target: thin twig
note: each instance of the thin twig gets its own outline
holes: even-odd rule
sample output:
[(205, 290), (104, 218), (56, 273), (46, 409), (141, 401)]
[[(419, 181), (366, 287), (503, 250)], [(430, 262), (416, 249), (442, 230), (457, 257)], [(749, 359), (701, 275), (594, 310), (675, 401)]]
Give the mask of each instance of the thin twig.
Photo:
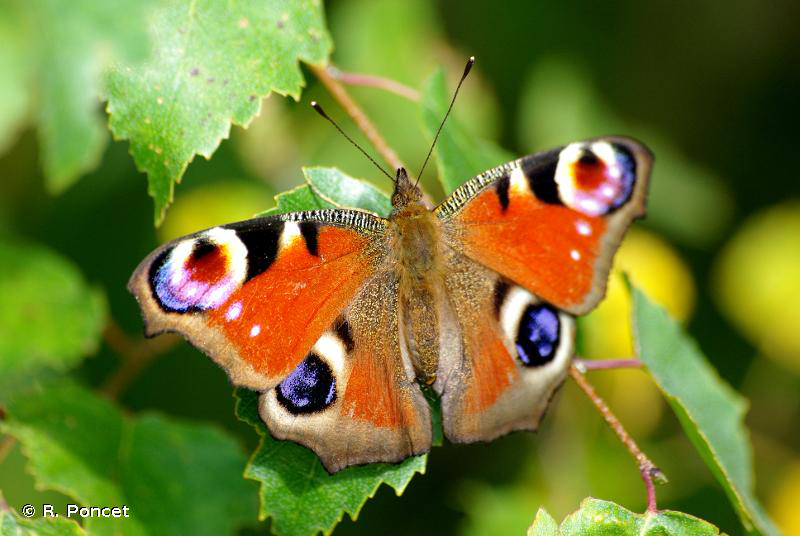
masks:
[(330, 75), (328, 71), (323, 67), (311, 65), (310, 68), (331, 94), (343, 108), (385, 161), (390, 165), (393, 170), (406, 167), (395, 152), (382, 137), (363, 111), (353, 100), (342, 85)]
[(329, 65), (326, 70), (329, 75), (334, 79), (348, 85), (370, 87), (384, 90), (398, 95), (412, 101), (418, 102), (420, 99), (420, 95), (418, 91), (410, 87), (390, 79), (378, 76), (358, 73), (354, 73), (343, 71), (332, 65)]
[(639, 360), (634, 358), (626, 359), (606, 359), (600, 360), (575, 358), (572, 363), (578, 368), (580, 372), (585, 372), (591, 370), (599, 370), (625, 368), (639, 368), (643, 366), (643, 363)]
[(596, 407), (608, 424), (639, 464), (639, 469), (647, 491), (647, 512), (657, 512), (656, 496), (654, 482), (664, 483), (668, 480), (661, 471), (643, 452), (627, 432), (619, 420), (613, 413), (602, 398), (597, 395), (593, 387), (586, 379), (578, 367), (573, 364), (569, 370), (571, 376)]
[(12, 449), (15, 443), (15, 438), (10, 435), (6, 435), (0, 442), (0, 462), (2, 462)]
[(167, 351), (181, 339), (174, 335), (162, 335), (154, 339), (146, 339), (132, 340), (113, 320), (109, 320), (104, 333), (104, 338), (109, 347), (122, 357), (122, 364), (105, 382), (100, 390), (111, 398), (116, 398), (124, 391), (143, 369), (147, 366), (156, 358)]

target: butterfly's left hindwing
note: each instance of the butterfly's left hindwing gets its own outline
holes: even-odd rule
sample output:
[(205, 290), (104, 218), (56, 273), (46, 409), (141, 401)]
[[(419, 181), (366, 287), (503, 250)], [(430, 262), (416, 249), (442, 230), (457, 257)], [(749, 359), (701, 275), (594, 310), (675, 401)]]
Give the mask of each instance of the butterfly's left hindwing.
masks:
[(384, 221), (363, 211), (324, 210), (256, 219), (217, 227), (176, 240), (160, 248), (143, 261), (130, 280), (129, 288), (136, 297), (143, 311), (148, 336), (167, 331), (179, 333), (222, 365), (235, 384), (261, 390), (273, 387), (296, 368), (323, 333), (349, 304), (365, 281), (374, 274), (386, 251)]
[(555, 391), (561, 384), (574, 351), (575, 323), (573, 318), (492, 271), (463, 256), (454, 255), (449, 258), (445, 285), (456, 325), (451, 329), (460, 334), (460, 340), (452, 346), (458, 351), (443, 351), (434, 388), (442, 394), (443, 427), (446, 437), (453, 442), (487, 441), (514, 430), (532, 430), (537, 427)]

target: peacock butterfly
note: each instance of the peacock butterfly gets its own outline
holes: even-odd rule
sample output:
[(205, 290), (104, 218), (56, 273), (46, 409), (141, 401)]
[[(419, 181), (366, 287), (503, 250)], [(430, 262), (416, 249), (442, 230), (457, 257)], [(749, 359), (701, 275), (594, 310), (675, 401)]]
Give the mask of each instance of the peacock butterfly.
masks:
[(308, 211), (258, 218), (208, 229), (167, 243), (144, 259), (128, 284), (142, 308), (148, 336), (168, 331), (178, 332), (224, 368), (233, 384), (260, 391), (259, 413), (274, 437), (298, 442), (314, 450), (331, 473), (354, 464), (398, 461), (431, 448), (431, 414), (420, 384), (428, 384), (440, 395), (444, 435), (452, 442), (487, 441), (514, 430), (535, 430), (555, 390), (564, 379), (574, 351), (575, 316), (587, 313), (602, 299), (613, 255), (632, 220), (644, 214), (652, 155), (643, 145), (629, 138), (607, 137), (574, 143), (506, 163), (472, 178), (433, 209), (403, 168), (397, 170), (389, 218), (361, 210), (344, 208)]

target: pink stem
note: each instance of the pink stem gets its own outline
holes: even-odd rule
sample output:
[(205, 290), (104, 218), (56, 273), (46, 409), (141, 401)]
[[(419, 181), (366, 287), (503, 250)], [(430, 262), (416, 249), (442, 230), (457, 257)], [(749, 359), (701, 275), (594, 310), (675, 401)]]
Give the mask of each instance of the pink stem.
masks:
[(643, 363), (637, 359), (606, 359), (602, 360), (586, 359), (576, 358), (572, 361), (577, 367), (583, 371), (594, 370), (617, 369), (618, 368), (638, 368), (643, 366)]
[(588, 381), (579, 367), (574, 364), (570, 366), (569, 373), (578, 386), (582, 389), (603, 417), (606, 422), (626, 447), (637, 462), (647, 491), (647, 512), (657, 512), (656, 497), (654, 483), (654, 479), (660, 482), (666, 482), (666, 477), (644, 453), (624, 428), (622, 424), (605, 402), (596, 392), (593, 387)]
[(407, 86), (396, 81), (378, 76), (356, 73), (351, 73), (340, 70), (331, 65), (326, 68), (328, 74), (334, 79), (348, 85), (371, 87), (391, 92), (413, 101), (419, 101), (420, 97), (419, 92)]

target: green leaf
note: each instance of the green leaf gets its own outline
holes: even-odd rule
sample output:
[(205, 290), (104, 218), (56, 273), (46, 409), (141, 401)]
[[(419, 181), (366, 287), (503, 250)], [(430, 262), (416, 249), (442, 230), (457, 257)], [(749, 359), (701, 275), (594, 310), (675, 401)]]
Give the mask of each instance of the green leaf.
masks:
[(388, 196), (367, 182), (349, 176), (335, 168), (314, 167), (316, 168), (302, 168), (306, 183), (288, 191), (275, 195), (276, 207), (263, 212), (258, 216), (266, 216), (300, 211), (339, 208), (358, 208), (370, 211), (385, 217), (391, 210), (391, 203)]
[(321, 531), (326, 534), (330, 533), (346, 512), (354, 521), (367, 499), (373, 496), (382, 483), (389, 484), (400, 496), (415, 473), (424, 474), (427, 455), (411, 457), (398, 464), (379, 463), (347, 468), (332, 475), (327, 472), (316, 455), (311, 450), (292, 442), (272, 439), (258, 414), (258, 401), (259, 393), (240, 388), (235, 391), (237, 418), (253, 426), (261, 437), (259, 446), (252, 456), (245, 471), (245, 477), (261, 482), (259, 519), (272, 518), (271, 530), (278, 535), (310, 535)]
[(559, 536), (559, 529), (558, 524), (552, 516), (547, 511), (542, 508), (540, 508), (537, 513), (533, 523), (529, 528), (527, 532), (527, 536)]
[(590, 498), (582, 500), (579, 510), (566, 517), (559, 527), (551, 516), (544, 509), (539, 510), (533, 524), (528, 531), (528, 536), (680, 536), (688, 535), (697, 536), (712, 536), (720, 534), (719, 530), (710, 523), (685, 513), (667, 510), (656, 512), (647, 512), (643, 514), (636, 514), (612, 502)]
[[(38, 124), (38, 131), (47, 186), (51, 192), (58, 193), (70, 186), (80, 175), (98, 164), (108, 139), (99, 111), (100, 79), (104, 68), (118, 57), (134, 63), (146, 57), (147, 47), (144, 19), (151, 0), (40, 0), (32, 3), (18, 0), (12, 3), (12, 9), (22, 15), (20, 22), (26, 43), (22, 47), (22, 58), (29, 54), (38, 101), (34, 111)], [(22, 70), (17, 76), (26, 75)]]
[(651, 303), (641, 291), (633, 287), (634, 312), (633, 317), (637, 352), (671, 405), (686, 433), (733, 503), (745, 528), (765, 534), (777, 534), (777, 530), (762, 508), (754, 494), (752, 453), (747, 432), (743, 423), (747, 402), (726, 384), (712, 368), (696, 345), (661, 308)]
[(34, 244), (0, 239), (0, 294), (4, 303), (0, 309), (0, 386), (1, 400), (28, 379), (45, 369), (63, 371), (77, 364), (84, 356), (94, 353), (98, 346), (106, 315), (105, 297), (99, 289), (88, 286), (75, 266), (65, 259), (45, 248)]
[(323, 199), (316, 194), (309, 184), (304, 184), (285, 192), (275, 195), (276, 206), (257, 215), (260, 217), (309, 210), (336, 208), (335, 205)]
[[(465, 132), (454, 117), (450, 117), (444, 125), (434, 150), (434, 154), (439, 172), (439, 176), (446, 193), (450, 193), (463, 183), (478, 174), (513, 158), (509, 153), (491, 143), (479, 140)], [(440, 70), (425, 83), (421, 104), (423, 124), (432, 141), (447, 111), (451, 96), (446, 89), (444, 72)]]
[(298, 64), (299, 60), (314, 64), (325, 64), (332, 46), (324, 24), (321, 0), (300, 0), (293, 2), (262, 2), (254, 0), (232, 3), (212, 1), (179, 0), (167, 3), (150, 18), (155, 57), (141, 69), (119, 64), (107, 76), (108, 107), (111, 128), (117, 138), (130, 140), (132, 154), (139, 168), (148, 174), (150, 195), (155, 199), (155, 220), (160, 222), (173, 197), (174, 183), (180, 180), (188, 164), (197, 153), (209, 159), (222, 139), (228, 137), (231, 123), (246, 126), (260, 110), (260, 98), (273, 92), (298, 98), (304, 82)]
[(303, 169), (304, 176), (308, 184), (317, 195), (324, 200), (328, 200), (333, 205), (348, 208), (359, 208), (370, 211), (384, 217), (388, 216), (392, 208), (389, 196), (367, 182), (352, 178), (335, 168), (313, 167)]
[(59, 491), (72, 497), (85, 506), (128, 506), (130, 518), (91, 518), (86, 520), (86, 529), (93, 534), (228, 534), (243, 523), (253, 518), (254, 506), (251, 487), (240, 475), (246, 462), (238, 444), (220, 431), (206, 425), (179, 423), (158, 415), (145, 415), (134, 419), (124, 415), (118, 407), (80, 387), (69, 384), (61, 384), (47, 389), (17, 397), (7, 406), (8, 417), (1, 428), (16, 437), (29, 461), (29, 468), (39, 486)]

